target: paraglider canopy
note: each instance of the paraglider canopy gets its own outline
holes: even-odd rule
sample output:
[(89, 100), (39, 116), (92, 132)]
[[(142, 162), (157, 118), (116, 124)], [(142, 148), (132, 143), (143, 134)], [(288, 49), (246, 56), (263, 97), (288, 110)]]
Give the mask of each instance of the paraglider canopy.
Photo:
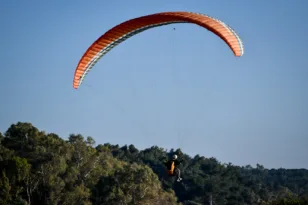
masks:
[(242, 56), (244, 52), (243, 44), (236, 32), (223, 22), (219, 20), (203, 14), (188, 12), (164, 12), (143, 16), (126, 21), (112, 28), (96, 40), (87, 50), (80, 60), (75, 71), (73, 83), (73, 86), (76, 90), (80, 86), (87, 74), (101, 57), (111, 50), (114, 47), (120, 43), (133, 36), (148, 29), (160, 26), (177, 23), (192, 23), (200, 26), (212, 32), (221, 38), (230, 48), (233, 52), (235, 56)]

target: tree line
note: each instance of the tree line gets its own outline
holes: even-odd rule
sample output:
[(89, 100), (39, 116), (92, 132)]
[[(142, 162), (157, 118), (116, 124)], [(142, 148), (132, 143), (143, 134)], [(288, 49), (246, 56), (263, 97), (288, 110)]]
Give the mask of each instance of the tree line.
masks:
[[(92, 137), (85, 137), (80, 134), (71, 134), (67, 141), (54, 133), (47, 133), (26, 122), (18, 122), (13, 124), (4, 132), (0, 133), (0, 205), (68, 204), (72, 205), (76, 204), (93, 205), (105, 204), (112, 205), (147, 205), (172, 205), (176, 204), (189, 205), (196, 205), (207, 204), (211, 205), (242, 204), (308, 204), (308, 169), (267, 169), (258, 163), (255, 168), (250, 165), (244, 166), (238, 166), (219, 162), (216, 158), (208, 158), (197, 155), (192, 157), (184, 153), (179, 149), (168, 150), (155, 146), (140, 151), (133, 145), (118, 146), (107, 143), (97, 145)], [(164, 164), (173, 154), (178, 154), (184, 161), (181, 166), (183, 182), (177, 183), (174, 178), (168, 176)]]

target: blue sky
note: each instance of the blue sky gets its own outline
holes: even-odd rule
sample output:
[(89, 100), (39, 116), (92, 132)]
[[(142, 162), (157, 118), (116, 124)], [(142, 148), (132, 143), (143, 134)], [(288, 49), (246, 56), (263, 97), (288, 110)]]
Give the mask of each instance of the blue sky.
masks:
[[(56, 133), (66, 139), (70, 133), (80, 133), (86, 136), (92, 136), (97, 143), (132, 144), (141, 149), (155, 145), (169, 149), (178, 147), (192, 156), (198, 154), (208, 157), (215, 157), (222, 162), (244, 165), (259, 163), (268, 168), (308, 168), (308, 63), (307, 52), (308, 40), (307, 14), (308, 1), (303, 0), (291, 1), (281, 0), (263, 1), (250, 1), (242, 0), (226, 1), (188, 0), (122, 1), (117, 0), (111, 1), (36, 1), (2, 1), (0, 9), (1, 39), (1, 70), (0, 93), (1, 97), (0, 116), (0, 131), (4, 133), (10, 125), (19, 121), (30, 122), (39, 129)], [(101, 59), (87, 76), (80, 89), (75, 90), (72, 86), (74, 72), (79, 60), (90, 44), (110, 28), (128, 19), (161, 11), (188, 11), (204, 13), (222, 20), (236, 30), (244, 42), (245, 52), (243, 57), (237, 59), (221, 39), (204, 29), (195, 25), (173, 25), (152, 29), (131, 38), (116, 47)]]

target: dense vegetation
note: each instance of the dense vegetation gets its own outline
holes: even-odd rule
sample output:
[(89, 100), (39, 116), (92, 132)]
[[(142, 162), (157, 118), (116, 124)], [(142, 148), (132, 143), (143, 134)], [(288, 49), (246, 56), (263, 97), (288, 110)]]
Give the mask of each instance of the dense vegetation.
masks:
[[(214, 158), (207, 158), (200, 156), (191, 157), (178, 150), (165, 150), (156, 146), (143, 150), (139, 150), (132, 145), (122, 146), (107, 144), (95, 146), (95, 140), (90, 137), (84, 137), (79, 134), (71, 134), (67, 141), (52, 133), (47, 133), (39, 130), (31, 124), (19, 122), (10, 126), (6, 132), (0, 133), (0, 204), (18, 205), (23, 204), (80, 204), (93, 205), (104, 204), (113, 205), (138, 204), (142, 205), (151, 204), (183, 204), (187, 205), (212, 204), (308, 204), (308, 170), (302, 169), (267, 169), (257, 163), (256, 169), (249, 165), (244, 167), (221, 163)], [(176, 152), (185, 161), (181, 167), (183, 174), (183, 181), (179, 183), (167, 176), (163, 162)]]

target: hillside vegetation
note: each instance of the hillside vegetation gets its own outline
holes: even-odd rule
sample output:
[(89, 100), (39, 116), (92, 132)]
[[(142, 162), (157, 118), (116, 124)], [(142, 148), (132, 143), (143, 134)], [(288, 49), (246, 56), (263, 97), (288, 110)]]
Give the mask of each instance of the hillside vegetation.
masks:
[[(47, 133), (38, 129), (30, 123), (19, 122), (11, 125), (5, 132), (0, 133), (0, 204), (5, 205), (29, 204), (36, 205), (46, 204), (89, 205), (105, 204), (110, 205), (153, 205), (171, 205), (175, 204), (192, 205), (211, 204), (215, 205), (230, 204), (308, 204), (308, 169), (267, 169), (258, 164), (255, 168), (249, 165), (242, 167), (231, 164), (224, 164), (213, 158), (206, 158), (198, 155), (191, 157), (180, 150), (168, 150), (155, 146), (139, 151), (134, 145), (124, 146), (112, 145), (108, 143), (96, 145), (94, 139), (90, 137), (85, 137), (79, 134), (71, 134), (67, 141), (54, 133)], [(181, 167), (183, 181), (179, 183), (167, 175), (163, 162), (176, 152), (184, 161)]]

